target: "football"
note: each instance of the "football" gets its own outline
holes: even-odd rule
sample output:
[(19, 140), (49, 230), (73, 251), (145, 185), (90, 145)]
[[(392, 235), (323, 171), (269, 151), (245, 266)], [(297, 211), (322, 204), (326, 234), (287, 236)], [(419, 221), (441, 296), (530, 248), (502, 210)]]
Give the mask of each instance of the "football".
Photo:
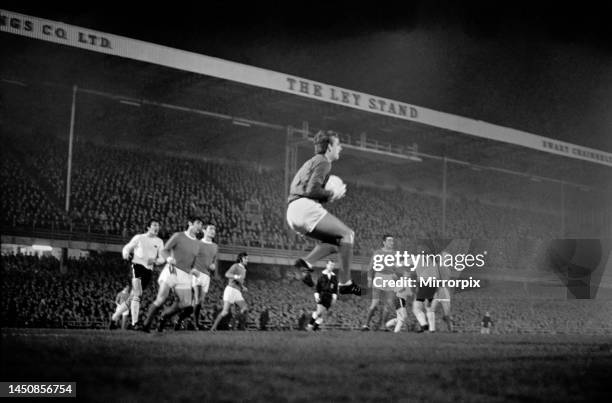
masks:
[(330, 175), (325, 185), (325, 189), (333, 192), (333, 196), (331, 200), (332, 201), (338, 200), (344, 196), (346, 192), (346, 186), (342, 180), (342, 179), (334, 175)]

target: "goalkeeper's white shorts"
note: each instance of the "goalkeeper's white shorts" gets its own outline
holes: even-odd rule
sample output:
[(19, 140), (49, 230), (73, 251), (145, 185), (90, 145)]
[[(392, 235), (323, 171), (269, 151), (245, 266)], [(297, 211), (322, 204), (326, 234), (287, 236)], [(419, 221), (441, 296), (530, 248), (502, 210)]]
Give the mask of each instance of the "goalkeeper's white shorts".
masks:
[(320, 203), (305, 197), (293, 201), (288, 205), (287, 212), (287, 221), (291, 229), (300, 234), (304, 235), (313, 231), (320, 221), (327, 213)]

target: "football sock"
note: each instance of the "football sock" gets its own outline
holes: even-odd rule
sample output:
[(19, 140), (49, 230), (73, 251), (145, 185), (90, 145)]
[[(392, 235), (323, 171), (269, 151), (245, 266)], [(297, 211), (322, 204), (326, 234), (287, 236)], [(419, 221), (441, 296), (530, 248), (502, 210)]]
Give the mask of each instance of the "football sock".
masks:
[(427, 319), (429, 326), (429, 330), (431, 331), (435, 331), (435, 324), (436, 326), (435, 319), (435, 312), (431, 311), (427, 312)]
[(134, 296), (131, 302), (131, 313), (132, 325), (136, 325), (138, 321), (139, 314), (140, 308), (140, 297), (138, 296)]

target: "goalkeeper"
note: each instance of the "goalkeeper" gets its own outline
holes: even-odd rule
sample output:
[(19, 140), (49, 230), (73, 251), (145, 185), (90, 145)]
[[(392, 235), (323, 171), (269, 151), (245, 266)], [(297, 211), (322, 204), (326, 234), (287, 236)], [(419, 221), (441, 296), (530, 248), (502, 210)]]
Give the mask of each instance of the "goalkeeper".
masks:
[(353, 255), (354, 231), (333, 215), (323, 208), (322, 203), (333, 202), (342, 198), (346, 192), (346, 187), (339, 178), (335, 177), (328, 183), (332, 162), (339, 159), (342, 147), (337, 133), (330, 131), (319, 131), (314, 137), (314, 157), (305, 162), (293, 178), (288, 199), (287, 220), (290, 227), (299, 234), (320, 241), (314, 249), (305, 257), (296, 260), (295, 265), (303, 274), (303, 281), (311, 288), (314, 284), (311, 275), (313, 265), (319, 260), (337, 252), (339, 256), (340, 267), (339, 278), (339, 293), (344, 294), (350, 294), (361, 295), (361, 288), (351, 280), (350, 266)]

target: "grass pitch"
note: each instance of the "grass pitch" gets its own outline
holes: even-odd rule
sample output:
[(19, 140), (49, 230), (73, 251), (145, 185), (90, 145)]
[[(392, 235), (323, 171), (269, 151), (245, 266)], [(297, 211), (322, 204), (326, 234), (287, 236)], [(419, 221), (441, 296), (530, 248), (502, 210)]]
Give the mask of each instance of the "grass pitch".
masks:
[(431, 334), (332, 331), (319, 333), (291, 332), (167, 332), (161, 335), (121, 331), (99, 331), (2, 329), (2, 381), (76, 381), (78, 401), (147, 401), (249, 402), (254, 401), (330, 402), (367, 401), (377, 402), (416, 401), (429, 402), (574, 401), (609, 401), (609, 387), (612, 380), (612, 338), (603, 336), (525, 335)]

